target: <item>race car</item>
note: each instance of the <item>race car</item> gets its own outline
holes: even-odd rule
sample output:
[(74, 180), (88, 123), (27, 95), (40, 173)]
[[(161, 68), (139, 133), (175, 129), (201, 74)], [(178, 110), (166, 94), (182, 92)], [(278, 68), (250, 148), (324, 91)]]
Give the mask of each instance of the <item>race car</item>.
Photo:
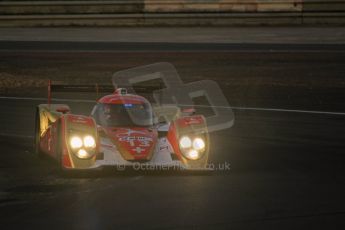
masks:
[(193, 108), (185, 110), (173, 105), (166, 105), (154, 106), (143, 96), (130, 93), (124, 88), (113, 89), (113, 93), (103, 96), (97, 100), (89, 116), (73, 114), (69, 106), (64, 104), (52, 104), (50, 100), (53, 87), (49, 81), (48, 89), (49, 95), (47, 104), (41, 104), (37, 106), (35, 132), (35, 150), (38, 155), (48, 155), (57, 161), (61, 169), (65, 171), (102, 168), (106, 166), (114, 166), (121, 169), (134, 166), (139, 169), (143, 166), (155, 169), (172, 167), (180, 169), (195, 170), (205, 169), (207, 165), (209, 156), (209, 136), (205, 116), (193, 114)]

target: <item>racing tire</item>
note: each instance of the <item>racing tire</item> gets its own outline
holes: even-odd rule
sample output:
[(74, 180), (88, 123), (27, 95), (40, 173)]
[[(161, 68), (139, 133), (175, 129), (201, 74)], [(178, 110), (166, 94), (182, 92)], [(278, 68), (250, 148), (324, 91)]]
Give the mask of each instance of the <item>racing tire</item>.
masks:
[(43, 152), (41, 151), (40, 144), (40, 126), (40, 114), (38, 106), (36, 109), (35, 118), (35, 128), (34, 145), (34, 150), (36, 154), (38, 157), (42, 157), (43, 156)]
[(55, 147), (56, 155), (57, 159), (58, 169), (59, 172), (63, 172), (64, 170), (64, 168), (62, 164), (62, 151), (61, 144), (62, 146), (61, 129), (61, 125), (60, 121), (57, 121), (57, 141)]
[(66, 170), (63, 165), (62, 152), (62, 135), (61, 137), (62, 131), (61, 122), (59, 121), (57, 121), (57, 141), (55, 146), (56, 156), (57, 170), (57, 174), (63, 177), (68, 177), (71, 175), (67, 172), (67, 168)]
[(57, 121), (57, 141), (55, 146), (57, 167), (57, 174), (61, 175), (60, 176), (69, 178), (70, 177), (73, 175), (73, 170), (67, 169), (63, 166), (62, 145), (62, 131), (61, 120)]

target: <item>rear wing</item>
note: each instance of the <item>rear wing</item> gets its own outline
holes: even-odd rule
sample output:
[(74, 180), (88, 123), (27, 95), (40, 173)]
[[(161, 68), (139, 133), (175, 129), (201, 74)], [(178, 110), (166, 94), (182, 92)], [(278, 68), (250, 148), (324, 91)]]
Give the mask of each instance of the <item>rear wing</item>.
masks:
[[(79, 93), (96, 93), (96, 101), (99, 98), (101, 93), (106, 93), (111, 94), (115, 92), (116, 88), (112, 85), (99, 85), (101, 84), (87, 85), (83, 84), (77, 85), (57, 84), (53, 84), (51, 80), (48, 80), (48, 104), (49, 106), (51, 104), (52, 94), (54, 92)], [(153, 91), (158, 89), (157, 86), (133, 86), (134, 92), (130, 92), (136, 94), (143, 95), (147, 98), (148, 94), (152, 93)]]
[(84, 92), (96, 93), (97, 97), (96, 99), (98, 98), (100, 93), (113, 93), (115, 89), (114, 90), (114, 86), (110, 85), (101, 85), (97, 84), (93, 85), (76, 85), (56, 84), (52, 84), (52, 80), (48, 80), (48, 102), (49, 106), (51, 103), (52, 93), (55, 92), (65, 92), (86, 93)]

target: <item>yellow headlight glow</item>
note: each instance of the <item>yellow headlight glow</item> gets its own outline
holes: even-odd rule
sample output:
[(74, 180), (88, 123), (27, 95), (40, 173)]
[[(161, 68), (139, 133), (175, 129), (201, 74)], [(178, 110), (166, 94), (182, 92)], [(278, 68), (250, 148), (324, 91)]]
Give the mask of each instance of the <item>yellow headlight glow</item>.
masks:
[(205, 148), (205, 143), (203, 139), (201, 138), (195, 138), (193, 141), (193, 148), (198, 151), (199, 151)]
[(89, 156), (88, 152), (87, 151), (83, 149), (79, 149), (77, 153), (77, 156), (80, 158), (88, 158)]
[(181, 148), (190, 148), (192, 146), (192, 142), (190, 138), (186, 136), (185, 136), (181, 138), (179, 142)]
[(94, 148), (96, 145), (95, 139), (91, 136), (85, 136), (84, 139), (84, 146), (88, 148)]
[(75, 136), (70, 139), (70, 143), (71, 147), (75, 149), (80, 148), (82, 147), (83, 143), (81, 138), (76, 136)]
[(197, 159), (198, 157), (199, 159), (199, 155), (198, 151), (194, 150), (191, 150), (187, 153), (189, 158), (193, 160)]

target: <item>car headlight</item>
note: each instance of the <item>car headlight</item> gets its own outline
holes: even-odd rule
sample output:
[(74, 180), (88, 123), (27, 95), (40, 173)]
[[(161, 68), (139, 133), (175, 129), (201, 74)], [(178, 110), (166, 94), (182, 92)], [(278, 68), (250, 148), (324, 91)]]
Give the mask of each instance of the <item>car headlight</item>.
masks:
[(196, 160), (201, 158), (205, 150), (206, 144), (203, 138), (199, 137), (191, 138), (187, 136), (182, 136), (179, 141), (180, 150), (185, 157), (191, 160)]
[(83, 140), (85, 142), (83, 142), (85, 147), (88, 148), (94, 148), (96, 145), (95, 139), (91, 136), (89, 135), (87, 136), (85, 136)]
[(82, 147), (83, 143), (81, 138), (77, 136), (75, 136), (70, 139), (70, 144), (73, 149), (77, 149)]
[(76, 154), (78, 158), (84, 159), (89, 158), (94, 154), (90, 152), (89, 152), (84, 149), (79, 149)]
[(193, 149), (189, 151), (188, 151), (185, 153), (187, 158), (194, 160), (198, 159), (200, 156), (199, 152)]
[(193, 141), (193, 148), (198, 151), (200, 151), (204, 149), (205, 147), (205, 143), (203, 139), (201, 138), (195, 138)]
[(72, 136), (70, 139), (70, 146), (72, 149), (72, 151), (78, 158), (85, 159), (92, 157), (95, 154), (96, 142), (94, 137), (90, 135), (84, 135), (86, 136), (80, 135), (72, 135)]
[(185, 149), (186, 148), (190, 148), (192, 145), (192, 141), (189, 137), (185, 136), (181, 138), (179, 142), (181, 148)]

